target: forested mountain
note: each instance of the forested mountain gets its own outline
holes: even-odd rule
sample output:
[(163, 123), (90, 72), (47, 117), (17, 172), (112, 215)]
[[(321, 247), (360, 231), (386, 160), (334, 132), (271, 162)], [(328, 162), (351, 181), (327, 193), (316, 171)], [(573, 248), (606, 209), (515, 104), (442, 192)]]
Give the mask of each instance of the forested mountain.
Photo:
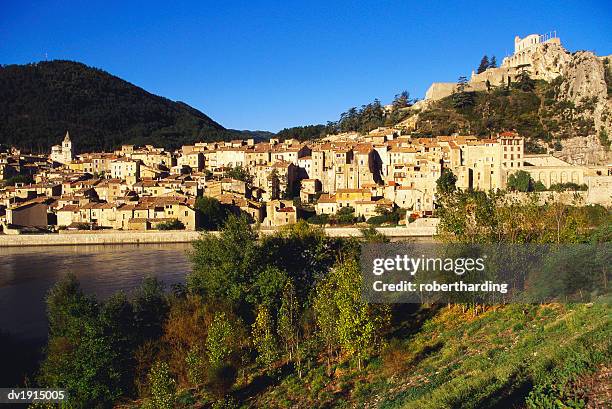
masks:
[(77, 62), (56, 60), (25, 65), (14, 65), (0, 66), (0, 144), (14, 145), (26, 150), (36, 152), (47, 152), (68, 130), (79, 151), (96, 151), (113, 149), (123, 143), (150, 144), (172, 148), (199, 141), (242, 138), (262, 135), (268, 133), (246, 132), (226, 129), (203, 113), (182, 102), (176, 102), (150, 93), (130, 83), (99, 69), (93, 68)]

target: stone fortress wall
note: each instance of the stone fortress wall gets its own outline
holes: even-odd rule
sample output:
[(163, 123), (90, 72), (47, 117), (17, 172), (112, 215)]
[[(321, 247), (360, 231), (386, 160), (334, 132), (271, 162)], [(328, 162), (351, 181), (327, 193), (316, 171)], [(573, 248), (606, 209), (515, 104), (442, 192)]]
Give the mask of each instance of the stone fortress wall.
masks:
[[(487, 89), (487, 80), (492, 87), (504, 84), (509, 80), (514, 81), (522, 70), (528, 70), (532, 78), (540, 78), (540, 72), (532, 69), (537, 52), (542, 48), (553, 44), (561, 48), (561, 42), (554, 31), (542, 35), (538, 34), (531, 34), (523, 38), (516, 36), (514, 42), (515, 43), (513, 55), (504, 58), (501, 67), (489, 68), (480, 74), (472, 73), (467, 89), (470, 91), (481, 91)], [(425, 101), (435, 101), (446, 97), (452, 95), (456, 88), (457, 83), (453, 82), (434, 82), (428, 89), (425, 96)], [(551, 78), (542, 78), (548, 80)]]

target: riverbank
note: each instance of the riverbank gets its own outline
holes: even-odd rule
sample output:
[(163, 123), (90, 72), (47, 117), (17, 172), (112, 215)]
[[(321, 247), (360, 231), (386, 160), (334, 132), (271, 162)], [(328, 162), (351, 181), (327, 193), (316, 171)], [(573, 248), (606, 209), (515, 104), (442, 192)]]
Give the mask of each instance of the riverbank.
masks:
[[(144, 231), (140, 232), (132, 231), (76, 231), (72, 232), (64, 232), (57, 234), (34, 234), (12, 235), (0, 235), (0, 247), (43, 246), (82, 245), (130, 244), (182, 243), (194, 241), (199, 237), (200, 232), (194, 231)], [(436, 230), (434, 226), (415, 226), (403, 227), (376, 228), (391, 239), (416, 238), (434, 237)], [(336, 237), (358, 237), (362, 235), (360, 229), (355, 227), (329, 227), (324, 229), (329, 236)], [(262, 234), (273, 234), (276, 229), (260, 229)]]

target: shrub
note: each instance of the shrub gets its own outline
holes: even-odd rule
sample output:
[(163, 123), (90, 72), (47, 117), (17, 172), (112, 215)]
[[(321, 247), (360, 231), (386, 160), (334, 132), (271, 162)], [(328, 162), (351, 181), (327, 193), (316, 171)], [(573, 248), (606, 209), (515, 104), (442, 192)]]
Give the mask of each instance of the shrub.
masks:
[(318, 225), (324, 225), (329, 223), (329, 215), (325, 214), (321, 214), (319, 215), (315, 215), (311, 217), (307, 220), (308, 223)]
[(149, 379), (151, 394), (150, 407), (156, 409), (170, 409), (174, 408), (176, 389), (176, 382), (171, 376), (168, 364), (164, 362), (157, 362), (151, 369), (149, 373)]
[(184, 230), (185, 226), (180, 220), (176, 219), (172, 219), (172, 220), (161, 222), (156, 225), (157, 230)]

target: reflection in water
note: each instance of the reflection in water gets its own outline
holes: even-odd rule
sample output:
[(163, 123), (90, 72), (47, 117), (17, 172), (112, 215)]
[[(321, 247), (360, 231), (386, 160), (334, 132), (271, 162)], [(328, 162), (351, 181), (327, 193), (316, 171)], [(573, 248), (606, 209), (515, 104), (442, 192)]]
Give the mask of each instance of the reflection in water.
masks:
[(9, 248), (0, 248), (0, 329), (22, 338), (45, 337), (47, 329), (45, 297), (47, 292), (64, 274), (71, 272), (76, 275), (85, 293), (94, 295), (99, 299), (104, 299), (119, 290), (129, 291), (138, 286), (146, 275), (153, 275), (163, 281), (167, 288), (173, 284), (185, 281), (185, 277), (191, 268), (186, 253), (191, 247), (189, 243), (177, 244), (117, 245), (65, 246)]

